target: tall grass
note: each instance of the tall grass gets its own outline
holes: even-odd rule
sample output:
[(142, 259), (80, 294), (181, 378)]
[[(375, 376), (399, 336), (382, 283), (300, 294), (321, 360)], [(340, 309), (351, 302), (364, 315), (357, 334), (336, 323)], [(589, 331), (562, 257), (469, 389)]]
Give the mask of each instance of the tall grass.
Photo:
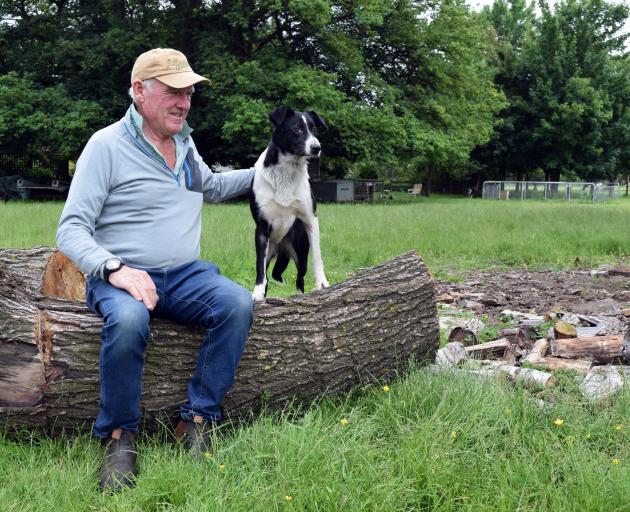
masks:
[[(572, 375), (560, 375), (560, 387), (536, 393), (493, 380), (481, 380), (456, 374), (432, 374), (420, 368), (393, 382), (358, 390), (343, 398), (322, 400), (305, 411), (261, 415), (246, 426), (225, 426), (216, 434), (212, 457), (198, 462), (168, 442), (168, 432), (140, 438), (140, 478), (136, 488), (116, 495), (101, 494), (95, 489), (102, 452), (98, 443), (87, 434), (53, 440), (26, 433), (17, 438), (0, 433), (0, 511), (200, 511), (364, 511), (614, 511), (630, 511), (630, 391), (600, 405), (583, 401)], [(321, 205), (322, 246), (329, 280), (338, 282), (352, 272), (411, 249), (419, 251), (432, 271), (442, 276), (495, 265), (572, 266), (577, 256), (583, 264), (595, 264), (630, 255), (630, 237), (627, 233), (630, 202), (622, 200), (607, 204), (490, 202), (435, 197), (402, 204)], [(246, 204), (230, 204), (205, 207), (202, 256), (219, 263), (224, 273), (249, 287), (253, 284), (253, 227)], [(0, 203), (0, 247), (54, 245), (54, 230), (62, 207), (60, 203)], [(293, 293), (293, 285), (271, 288), (273, 296)]]
[(142, 437), (139, 446), (141, 475), (136, 488), (114, 496), (100, 494), (94, 486), (101, 455), (97, 442), (86, 436), (52, 441), (34, 438), (18, 441), (0, 438), (0, 508), (4, 511), (56, 510), (149, 511), (275, 511), (280, 510), (311, 511), (600, 511), (629, 510), (630, 470), (630, 439), (627, 413), (630, 397), (627, 393), (605, 408), (583, 404), (557, 393), (555, 404), (541, 409), (527, 391), (493, 380), (483, 381), (454, 374), (431, 375), (418, 369), (402, 380), (389, 383), (388, 393), (380, 387), (363, 390), (344, 400), (323, 402), (301, 415), (263, 416), (245, 428), (225, 429), (214, 438), (213, 456), (199, 462), (159, 437)]

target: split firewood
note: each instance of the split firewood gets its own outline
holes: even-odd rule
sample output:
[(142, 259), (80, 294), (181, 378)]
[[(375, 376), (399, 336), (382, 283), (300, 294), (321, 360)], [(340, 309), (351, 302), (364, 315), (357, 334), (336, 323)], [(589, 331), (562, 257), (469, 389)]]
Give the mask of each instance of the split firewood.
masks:
[(567, 359), (550, 356), (540, 358), (533, 363), (548, 370), (559, 370), (570, 371), (572, 370), (581, 375), (587, 375), (593, 365), (593, 361), (589, 359)]
[(628, 267), (615, 267), (608, 269), (608, 275), (613, 276), (623, 276), (630, 277), (630, 268)]
[(622, 355), (626, 362), (630, 362), (630, 329), (628, 329), (625, 334), (622, 341), (622, 346), (621, 351)]
[(585, 397), (596, 400), (602, 400), (614, 394), (623, 388), (630, 380), (630, 366), (615, 366), (607, 365), (593, 367), (580, 385), (580, 390)]
[(524, 362), (535, 364), (541, 359), (545, 356), (549, 348), (549, 342), (547, 338), (542, 338), (535, 342), (531, 350), (521, 361)]
[(456, 366), (467, 358), (467, 354), (464, 345), (460, 342), (451, 342), (446, 344), (443, 348), (439, 349), (436, 355), (436, 364), (442, 366)]
[(577, 331), (575, 326), (565, 321), (559, 320), (554, 325), (554, 338), (558, 339), (577, 338)]
[(455, 327), (448, 333), (448, 342), (458, 342), (466, 346), (472, 346), (477, 344), (478, 340), (476, 334), (471, 330), (461, 327)]
[(544, 322), (544, 317), (534, 314), (522, 312), (515, 311), (507, 309), (502, 311), (501, 311), (500, 315), (505, 317), (509, 317), (521, 321), (525, 321)]
[(501, 358), (511, 349), (509, 341), (505, 338), (466, 347), (466, 351), (470, 357), (478, 359), (490, 359), (492, 356)]
[(622, 356), (621, 350), (622, 344), (622, 336), (595, 336), (593, 337), (583, 337), (567, 339), (556, 339), (551, 342), (551, 353), (553, 356), (573, 359), (592, 359), (595, 363), (606, 364), (619, 360)]
[(494, 361), (491, 364), (484, 368), (485, 370), (498, 373), (507, 376), (510, 381), (515, 382), (519, 382), (532, 387), (539, 387), (548, 388), (557, 385), (557, 380), (552, 374), (538, 370), (529, 368), (525, 368)]
[(532, 327), (528, 325), (521, 325), (518, 329), (516, 336), (516, 343), (519, 349), (523, 351), (528, 351), (532, 349), (536, 335), (537, 331)]

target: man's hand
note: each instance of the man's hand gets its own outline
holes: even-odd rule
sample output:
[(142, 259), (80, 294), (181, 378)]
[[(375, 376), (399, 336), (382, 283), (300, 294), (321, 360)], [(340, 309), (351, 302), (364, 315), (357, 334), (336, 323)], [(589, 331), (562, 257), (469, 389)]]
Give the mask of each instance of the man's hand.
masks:
[(142, 301), (148, 310), (153, 310), (159, 298), (156, 292), (155, 284), (146, 272), (142, 270), (132, 268), (125, 265), (119, 270), (109, 275), (109, 283), (113, 286), (125, 290), (137, 300)]

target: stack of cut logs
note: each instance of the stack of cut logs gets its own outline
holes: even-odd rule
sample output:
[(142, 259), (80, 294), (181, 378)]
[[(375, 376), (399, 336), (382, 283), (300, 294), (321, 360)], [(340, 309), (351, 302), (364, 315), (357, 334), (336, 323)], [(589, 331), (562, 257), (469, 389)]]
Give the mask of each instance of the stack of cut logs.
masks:
[[(585, 397), (596, 399), (606, 398), (622, 388), (626, 380), (630, 379), (630, 366), (624, 366), (630, 359), (630, 329), (624, 335), (620, 334), (627, 329), (624, 315), (611, 316), (585, 315), (569, 313), (554, 313), (541, 316), (505, 310), (503, 315), (519, 320), (516, 327), (498, 330), (499, 339), (477, 344), (477, 334), (471, 329), (457, 326), (449, 330), (447, 345), (439, 350), (435, 360), (438, 366), (463, 366), (469, 371), (479, 374), (499, 374), (507, 376), (510, 380), (533, 386), (547, 388), (556, 385), (557, 380), (554, 371), (573, 371), (583, 378), (580, 388)], [(541, 324), (554, 324), (542, 338), (539, 334)]]

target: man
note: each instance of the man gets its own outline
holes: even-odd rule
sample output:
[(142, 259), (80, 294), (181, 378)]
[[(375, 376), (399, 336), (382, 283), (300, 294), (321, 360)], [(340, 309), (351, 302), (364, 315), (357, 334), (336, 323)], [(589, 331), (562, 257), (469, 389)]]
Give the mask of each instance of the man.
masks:
[(207, 451), (209, 430), (221, 420), (220, 405), (233, 380), (252, 320), (253, 303), (249, 292), (221, 275), (214, 264), (198, 260), (200, 251), (201, 211), (203, 200), (215, 202), (241, 194), (249, 189), (254, 169), (213, 174), (200, 157), (192, 140), (186, 120), (195, 84), (208, 83), (208, 79), (194, 73), (182, 53), (171, 49), (154, 49), (139, 56), (132, 70), (130, 94), (134, 100), (124, 118), (94, 134), (81, 154), (57, 232), (57, 246), (87, 274), (86, 298), (89, 308), (103, 317), (100, 356), (100, 407), (93, 431), (106, 444), (105, 459), (101, 467), (99, 487), (117, 490), (132, 485), (137, 474), (135, 440), (140, 414), (141, 379), (145, 349), (149, 340), (149, 320), (154, 315), (184, 323), (203, 326), (207, 328), (195, 371), (188, 387), (188, 400), (181, 408), (181, 421), (177, 431), (182, 434), (185, 446), (198, 453)]

